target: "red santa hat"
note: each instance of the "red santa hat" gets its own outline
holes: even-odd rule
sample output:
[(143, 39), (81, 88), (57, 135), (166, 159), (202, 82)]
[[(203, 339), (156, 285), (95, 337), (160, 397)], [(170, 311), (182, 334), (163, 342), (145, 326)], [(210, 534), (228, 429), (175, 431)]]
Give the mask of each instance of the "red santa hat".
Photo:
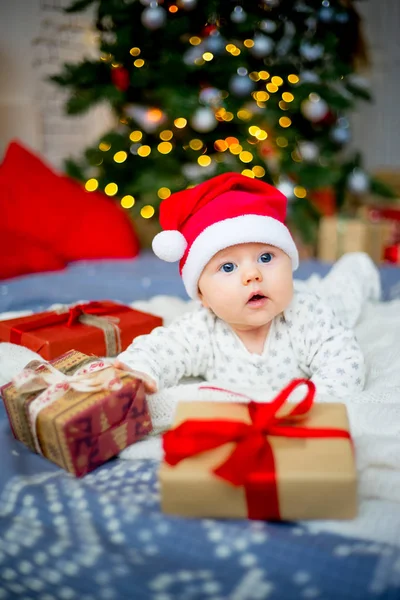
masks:
[(240, 243), (255, 242), (268, 244), (281, 248), (291, 259), (294, 271), (298, 266), (298, 252), (290, 233), (284, 223), (286, 215), (287, 199), (281, 192), (267, 183), (235, 173), (225, 173), (208, 180), (192, 188), (175, 193), (160, 204), (160, 221), (163, 231), (156, 235), (152, 242), (153, 251), (160, 259), (170, 262), (180, 261), (179, 268), (186, 290), (191, 298), (196, 298), (198, 293), (198, 281), (204, 268), (212, 257), (220, 250)]

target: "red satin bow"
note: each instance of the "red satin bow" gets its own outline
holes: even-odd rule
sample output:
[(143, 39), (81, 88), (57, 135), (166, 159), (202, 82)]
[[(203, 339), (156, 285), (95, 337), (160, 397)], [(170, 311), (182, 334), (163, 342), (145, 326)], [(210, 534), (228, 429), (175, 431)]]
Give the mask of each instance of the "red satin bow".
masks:
[(132, 309), (123, 305), (117, 305), (95, 301), (84, 304), (80, 304), (72, 307), (67, 311), (62, 313), (51, 312), (26, 323), (17, 325), (12, 328), (10, 334), (10, 343), (21, 344), (21, 338), (23, 333), (43, 328), (62, 324), (70, 327), (77, 323), (80, 316), (85, 314), (101, 316), (119, 312), (124, 312)]
[[(189, 419), (163, 435), (163, 445), (166, 463), (175, 465), (185, 458), (216, 448), (229, 442), (235, 442), (236, 446), (232, 453), (224, 463), (212, 470), (216, 475), (236, 486), (245, 486), (249, 519), (280, 519), (279, 504), (276, 482), (276, 473), (273, 452), (267, 436), (276, 436), (298, 438), (350, 438), (349, 431), (332, 428), (313, 428), (296, 426), (300, 418), (304, 418), (310, 410), (314, 402), (315, 386), (313, 382), (305, 379), (295, 379), (283, 389), (271, 403), (259, 403), (251, 401), (248, 406), (251, 424), (225, 419), (207, 420)], [(309, 388), (304, 399), (295, 404), (285, 417), (278, 417), (277, 412), (287, 401), (294, 389), (303, 384)]]

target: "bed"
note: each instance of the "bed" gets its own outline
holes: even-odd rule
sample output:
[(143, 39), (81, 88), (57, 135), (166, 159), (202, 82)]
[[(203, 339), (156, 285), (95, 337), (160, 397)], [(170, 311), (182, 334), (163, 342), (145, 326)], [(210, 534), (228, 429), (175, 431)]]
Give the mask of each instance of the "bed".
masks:
[[(33, 454), (12, 438), (4, 408), (0, 404), (0, 600), (12, 598), (51, 600), (201, 600), (245, 600), (280, 599), (360, 600), (377, 599), (396, 600), (400, 598), (400, 529), (388, 540), (321, 527), (310, 527), (303, 523), (276, 523), (212, 519), (194, 520), (163, 515), (160, 511), (157, 478), (158, 460), (152, 457), (133, 460), (114, 459), (82, 479), (76, 479), (41, 457)], [(158, 295), (161, 303), (169, 297), (185, 300), (186, 295), (175, 265), (163, 263), (145, 251), (135, 260), (74, 262), (63, 271), (30, 275), (0, 282), (0, 318), (24, 312), (43, 310), (56, 303), (67, 304), (84, 300), (112, 299), (126, 303), (138, 302), (142, 305)], [(400, 297), (400, 269), (389, 265), (380, 267), (384, 301), (393, 308)], [(327, 273), (331, 265), (306, 260), (295, 275), (300, 280)], [(382, 522), (389, 518), (382, 503)], [(385, 525), (393, 530), (394, 521)]]

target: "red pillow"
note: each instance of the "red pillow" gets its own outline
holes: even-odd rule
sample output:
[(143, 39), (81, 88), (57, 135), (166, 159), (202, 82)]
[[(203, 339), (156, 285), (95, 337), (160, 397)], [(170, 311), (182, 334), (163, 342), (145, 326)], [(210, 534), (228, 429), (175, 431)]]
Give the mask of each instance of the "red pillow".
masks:
[[(18, 141), (12, 141), (7, 149), (3, 162), (0, 166), (0, 221), (6, 229), (35, 238), (66, 262), (83, 259), (108, 258), (131, 258), (139, 253), (139, 242), (130, 218), (115, 201), (100, 192), (87, 192), (84, 186), (66, 176), (57, 173)], [(5, 186), (11, 188), (12, 202), (6, 200), (11, 196), (1, 193)]]
[(64, 261), (50, 250), (36, 240), (12, 231), (4, 230), (0, 230), (0, 280), (22, 275), (46, 271), (53, 271), (63, 269), (65, 265)]

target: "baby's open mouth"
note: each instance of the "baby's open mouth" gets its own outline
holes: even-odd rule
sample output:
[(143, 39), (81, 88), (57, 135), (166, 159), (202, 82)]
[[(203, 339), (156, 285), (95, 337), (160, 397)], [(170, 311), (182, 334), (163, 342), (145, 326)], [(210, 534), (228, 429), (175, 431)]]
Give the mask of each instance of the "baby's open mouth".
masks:
[(249, 298), (248, 303), (253, 304), (251, 303), (256, 303), (262, 300), (266, 299), (266, 297), (264, 295), (260, 294), (254, 294)]

